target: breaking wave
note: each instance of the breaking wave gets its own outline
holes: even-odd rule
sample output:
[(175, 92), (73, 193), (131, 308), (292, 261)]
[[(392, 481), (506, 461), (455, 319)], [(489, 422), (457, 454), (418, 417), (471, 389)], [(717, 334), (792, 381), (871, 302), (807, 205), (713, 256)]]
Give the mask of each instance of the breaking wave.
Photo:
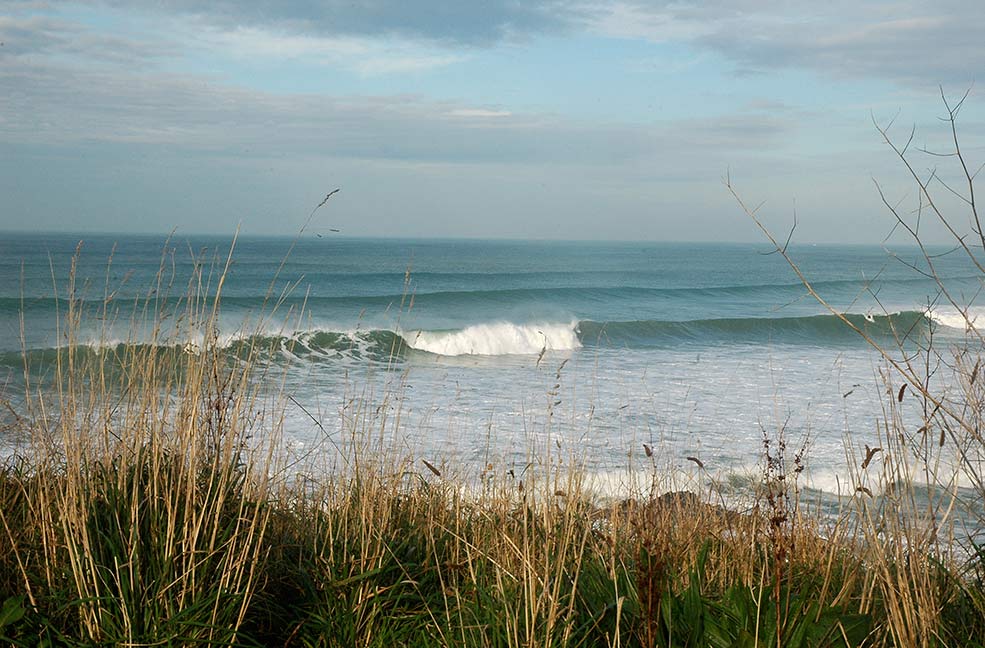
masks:
[[(239, 356), (255, 352), (273, 358), (277, 357), (318, 359), (347, 358), (387, 361), (414, 353), (453, 356), (474, 355), (485, 356), (533, 355), (551, 351), (572, 351), (583, 347), (634, 348), (671, 347), (692, 344), (794, 344), (819, 346), (864, 343), (857, 332), (835, 315), (815, 315), (802, 317), (772, 318), (730, 318), (675, 321), (651, 320), (598, 322), (590, 320), (561, 322), (520, 323), (502, 321), (473, 324), (460, 329), (396, 331), (385, 329), (335, 331), (319, 329), (283, 334), (228, 335), (215, 343)], [(964, 316), (948, 317), (935, 312), (906, 311), (888, 315), (846, 314), (848, 322), (874, 339), (903, 340), (916, 338), (935, 326), (951, 327), (964, 326)], [(198, 353), (203, 346), (200, 339), (154, 345), (115, 341), (78, 345), (76, 354), (120, 354), (152, 348), (161, 353)], [(28, 349), (27, 355), (32, 364), (54, 362), (63, 350), (58, 348)], [(19, 351), (0, 352), (0, 365), (15, 367), (23, 365), (24, 355)]]

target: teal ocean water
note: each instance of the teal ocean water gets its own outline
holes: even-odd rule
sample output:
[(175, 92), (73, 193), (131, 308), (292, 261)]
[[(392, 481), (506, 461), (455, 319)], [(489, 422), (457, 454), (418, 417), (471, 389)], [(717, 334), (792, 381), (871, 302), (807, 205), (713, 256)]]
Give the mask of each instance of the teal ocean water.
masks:
[[(811, 298), (781, 257), (758, 245), (301, 238), (292, 249), (292, 239), (242, 237), (236, 242), (223, 294), (218, 336), (225, 346), (259, 341), (297, 407), (288, 406), (285, 432), (293, 448), (335, 452), (324, 436), (342, 442), (351, 432), (353, 401), (368, 403), (365, 412), (400, 414), (391, 424), (394, 443), (430, 461), (469, 470), (495, 465), (520, 465), (547, 447), (578, 457), (603, 480), (616, 484), (633, 466), (645, 465), (644, 443), (686, 480), (715, 472), (734, 476), (757, 471), (764, 436), (783, 428), (791, 446), (807, 442), (810, 486), (829, 491), (844, 487), (846, 432), (857, 446), (876, 444), (886, 385), (900, 384), (868, 344)], [(94, 353), (143, 342), (142, 313), (183, 296), (197, 268), (207, 268), (197, 289), (213, 295), (218, 282), (211, 265), (226, 263), (231, 238), (43, 235), (0, 235), (0, 385), (5, 399), (16, 402), (23, 389), (24, 351), (37, 375), (43, 376), (66, 340), (60, 332), (73, 256), (78, 249), (74, 295), (85, 311), (79, 339)], [(875, 339), (895, 349), (894, 334), (920, 339), (932, 332), (942, 345), (962, 338), (965, 321), (956, 310), (940, 306), (936, 284), (878, 247), (794, 246), (789, 250), (819, 293)], [(957, 254), (939, 257), (936, 268), (955, 295), (975, 295), (981, 280)], [(179, 335), (169, 342), (191, 353), (202, 340)], [(903, 250), (903, 261), (917, 262), (916, 250)], [(688, 457), (699, 457), (705, 468), (702, 473)]]

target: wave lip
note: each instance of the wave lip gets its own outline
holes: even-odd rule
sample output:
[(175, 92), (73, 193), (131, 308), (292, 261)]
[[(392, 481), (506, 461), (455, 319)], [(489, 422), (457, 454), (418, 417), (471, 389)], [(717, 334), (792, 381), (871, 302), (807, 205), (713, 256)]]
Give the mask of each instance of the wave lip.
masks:
[(420, 331), (406, 332), (402, 335), (410, 348), (444, 356), (479, 355), (487, 356), (537, 354), (544, 350), (560, 351), (577, 349), (582, 346), (577, 334), (577, 322), (562, 324), (553, 323), (541, 324), (519, 324), (504, 321), (472, 325), (460, 330), (450, 331)]

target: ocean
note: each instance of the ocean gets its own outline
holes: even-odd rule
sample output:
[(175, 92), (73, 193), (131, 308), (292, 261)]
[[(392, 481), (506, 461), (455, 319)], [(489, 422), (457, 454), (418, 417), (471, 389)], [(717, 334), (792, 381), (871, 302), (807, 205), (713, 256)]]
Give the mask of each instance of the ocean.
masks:
[[(804, 446), (806, 470), (798, 477), (805, 488), (824, 493), (853, 493), (845, 444), (864, 456), (863, 445), (880, 445), (886, 401), (902, 383), (871, 346), (812, 298), (784, 260), (765, 244), (717, 244), (357, 239), (337, 237), (241, 238), (223, 237), (4, 234), (0, 240), (0, 398), (16, 405), (23, 399), (25, 350), (35, 377), (49, 375), (59, 347), (66, 343), (63, 320), (74, 254), (78, 251), (74, 292), (85, 312), (77, 339), (95, 353), (144, 342), (146, 312), (184, 295), (197, 266), (209, 268), (198, 290), (214, 295), (220, 270), (230, 257), (217, 334), (225, 346), (257, 341), (265, 349), (263, 374), (285, 395), (284, 438), (291, 451), (324, 454), (328, 465), (339, 448), (384, 429), (392, 452), (424, 459), (443, 469), (473, 475), (486, 470), (521, 470), (535, 461), (577, 462), (603, 492), (630, 490), (635, 474), (663, 470), (679, 488), (695, 487), (713, 479), (732, 484), (762, 473), (763, 440), (784, 435), (790, 455)], [(916, 249), (899, 249), (894, 257), (880, 247), (791, 245), (789, 252), (820, 295), (898, 357), (901, 352), (894, 335), (905, 335), (904, 351), (932, 334), (943, 353), (964, 339), (964, 319), (956, 309), (941, 306), (938, 285), (909, 265), (925, 268)], [(936, 258), (935, 268), (953, 294), (974, 298), (982, 279), (958, 253)], [(178, 337), (170, 342), (193, 354), (202, 341), (176, 327)], [(919, 421), (921, 410), (915, 397), (903, 414)], [(2, 440), (7, 453), (17, 450), (15, 438)]]

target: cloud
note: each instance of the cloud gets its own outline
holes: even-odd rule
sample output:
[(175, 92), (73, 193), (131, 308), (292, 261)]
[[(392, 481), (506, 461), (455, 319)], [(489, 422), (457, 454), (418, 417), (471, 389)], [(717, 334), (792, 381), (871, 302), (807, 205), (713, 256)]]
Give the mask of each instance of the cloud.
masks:
[[(336, 158), (491, 163), (622, 164), (685, 151), (727, 152), (731, 147), (766, 147), (783, 144), (780, 136), (793, 121), (751, 111), (712, 121), (651, 124), (584, 122), (551, 114), (519, 113), (494, 105), (424, 98), (411, 95), (348, 96), (268, 92), (189, 72), (161, 63), (173, 56), (173, 43), (153, 38), (133, 39), (100, 32), (95, 27), (58, 18), (26, 16), (0, 18), (0, 25), (10, 41), (2, 53), (8, 61), (0, 69), (0, 141), (19, 144), (65, 146), (93, 143), (166, 146), (194, 152), (229, 155), (249, 149), (252, 154), (317, 154)], [(207, 26), (177, 47), (194, 47), (232, 57), (302, 59), (307, 63), (347, 61), (362, 66), (367, 74), (445, 64), (442, 51), (404, 41), (383, 44), (356, 37), (318, 37), (301, 34), (279, 34), (253, 27), (240, 27), (227, 31)], [(163, 23), (164, 32), (175, 24)]]
[[(940, 83), (963, 86), (974, 80), (985, 57), (985, 14), (978, 0), (890, 0), (879, 2), (793, 0), (781, 3), (764, 0), (491, 0), (473, 3), (456, 0), (375, 0), (371, 2), (337, 0), (81, 0), (93, 10), (143, 16), (147, 22), (174, 21), (175, 38), (198, 31), (213, 43), (241, 56), (310, 57), (331, 65), (342, 65), (366, 76), (417, 71), (445, 66), (466, 59), (473, 49), (550, 34), (588, 32), (608, 37), (688, 44), (700, 52), (713, 52), (732, 62), (737, 73), (749, 74), (785, 68), (814, 70), (836, 78), (875, 78), (923, 89)], [(125, 52), (132, 44), (104, 50)]]
[(402, 39), (379, 40), (353, 36), (317, 36), (273, 31), (254, 27), (237, 27), (231, 30), (219, 29), (213, 26), (201, 26), (191, 46), (240, 60), (265, 62), (302, 62), (307, 65), (337, 66), (350, 69), (363, 76), (370, 76), (414, 72), (447, 66), (465, 60), (464, 56), (426, 45)]
[(170, 44), (158, 39), (144, 39), (128, 38), (101, 32), (79, 23), (45, 16), (12, 14), (6, 16), (0, 15), (0, 39), (3, 43), (0, 53), (0, 61), (24, 57), (57, 57), (66, 62), (75, 61), (86, 64), (111, 64), (132, 66), (137, 62), (166, 57), (171, 50)]
[(448, 111), (446, 114), (453, 117), (487, 119), (492, 119), (509, 117), (513, 114), (509, 111), (484, 109), (480, 108), (459, 108)]
[(25, 61), (0, 69), (0, 113), (6, 116), (0, 124), (0, 139), (10, 143), (69, 146), (94, 142), (162, 146), (209, 154), (239, 155), (248, 149), (251, 155), (314, 154), (337, 158), (499, 163), (624, 164), (660, 156), (678, 156), (687, 153), (726, 153), (734, 148), (783, 146), (786, 132), (795, 122), (756, 112), (714, 120), (698, 120), (646, 125), (585, 122), (548, 114), (518, 114), (509, 111), (407, 95), (387, 96), (338, 97), (310, 94), (276, 94), (224, 84), (194, 76), (161, 73), (149, 76), (116, 69), (76, 69), (68, 73), (55, 63)]
[(821, 3), (805, 0), (780, 3), (755, 0), (692, 2), (650, 2), (622, 0), (596, 7), (590, 26), (598, 33), (621, 38), (641, 38), (657, 42), (685, 42), (702, 49), (711, 50), (734, 62), (739, 71), (749, 72), (789, 68), (810, 69), (841, 78), (881, 78), (910, 86), (932, 86), (939, 83), (967, 85), (980, 73), (980, 62), (985, 59), (985, 14), (978, 0), (954, 0), (932, 3), (910, 0), (870, 3), (836, 1)]
[(107, 0), (104, 4), (124, 9), (139, 7), (152, 11), (162, 11), (196, 16), (227, 29), (242, 27), (256, 27), (320, 36), (400, 37), (426, 40), (451, 45), (486, 46), (505, 40), (525, 37), (530, 34), (563, 31), (571, 26), (579, 12), (568, 3), (559, 1), (487, 0), (480, 2), (464, 2), (460, 0), (375, 0), (371, 2), (343, 0), (213, 0), (206, 2), (196, 0)]

